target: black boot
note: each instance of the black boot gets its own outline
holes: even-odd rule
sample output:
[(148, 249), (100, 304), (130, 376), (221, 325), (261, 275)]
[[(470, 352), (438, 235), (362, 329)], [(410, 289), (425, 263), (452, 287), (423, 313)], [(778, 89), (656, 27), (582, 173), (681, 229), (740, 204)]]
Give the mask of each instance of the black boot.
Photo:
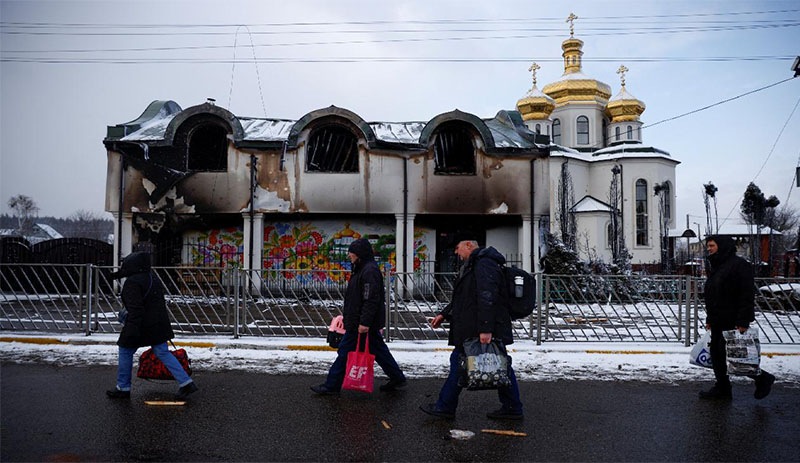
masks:
[(701, 391), (698, 396), (702, 399), (713, 400), (732, 400), (732, 394), (731, 385), (728, 383), (727, 385), (716, 383), (713, 387), (706, 391)]
[(775, 376), (766, 372), (762, 371), (762, 373), (755, 378), (756, 389), (754, 395), (755, 399), (762, 399), (769, 395), (772, 386), (775, 381)]

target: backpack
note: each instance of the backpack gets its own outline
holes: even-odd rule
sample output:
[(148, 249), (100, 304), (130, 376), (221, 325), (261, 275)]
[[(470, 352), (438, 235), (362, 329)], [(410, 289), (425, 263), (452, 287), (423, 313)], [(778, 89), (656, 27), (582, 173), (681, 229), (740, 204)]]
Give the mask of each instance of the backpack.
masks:
[(508, 302), (509, 317), (513, 320), (524, 318), (531, 315), (534, 309), (536, 302), (536, 295), (535, 280), (534, 276), (522, 269), (510, 266), (502, 266), (506, 285), (506, 295)]

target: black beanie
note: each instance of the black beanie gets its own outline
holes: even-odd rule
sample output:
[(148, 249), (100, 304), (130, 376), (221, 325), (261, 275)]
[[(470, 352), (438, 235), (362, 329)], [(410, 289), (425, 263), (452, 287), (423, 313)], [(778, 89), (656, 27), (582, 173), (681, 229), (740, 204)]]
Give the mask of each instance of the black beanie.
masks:
[(361, 238), (354, 241), (350, 244), (347, 251), (356, 254), (361, 260), (365, 261), (374, 260), (374, 256), (372, 247), (370, 243), (367, 239)]

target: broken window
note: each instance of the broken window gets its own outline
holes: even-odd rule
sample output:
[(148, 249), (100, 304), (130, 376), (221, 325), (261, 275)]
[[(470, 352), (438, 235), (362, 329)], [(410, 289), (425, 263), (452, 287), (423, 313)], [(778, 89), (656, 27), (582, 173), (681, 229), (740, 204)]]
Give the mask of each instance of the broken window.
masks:
[(452, 122), (443, 124), (436, 132), (434, 147), (434, 158), (435, 162), (434, 173), (438, 175), (475, 175), (476, 171), (475, 158), (475, 151), (472, 133), (465, 125)]
[(191, 171), (227, 171), (227, 147), (228, 143), (227, 136), (227, 129), (219, 125), (211, 123), (205, 123), (194, 127), (189, 133), (188, 138), (188, 169)]
[(315, 172), (357, 173), (359, 169), (358, 146), (358, 139), (352, 132), (345, 127), (331, 124), (320, 127), (312, 131), (306, 155), (306, 172)]

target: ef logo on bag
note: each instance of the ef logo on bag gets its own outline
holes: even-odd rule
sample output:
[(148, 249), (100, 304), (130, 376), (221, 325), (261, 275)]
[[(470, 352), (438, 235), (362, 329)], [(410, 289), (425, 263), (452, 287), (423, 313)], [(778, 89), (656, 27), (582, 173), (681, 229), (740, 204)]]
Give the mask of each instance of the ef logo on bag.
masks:
[(367, 372), (367, 368), (363, 366), (354, 366), (356, 365), (352, 366), (349, 373), (348, 374), (349, 377), (355, 380), (360, 380)]

